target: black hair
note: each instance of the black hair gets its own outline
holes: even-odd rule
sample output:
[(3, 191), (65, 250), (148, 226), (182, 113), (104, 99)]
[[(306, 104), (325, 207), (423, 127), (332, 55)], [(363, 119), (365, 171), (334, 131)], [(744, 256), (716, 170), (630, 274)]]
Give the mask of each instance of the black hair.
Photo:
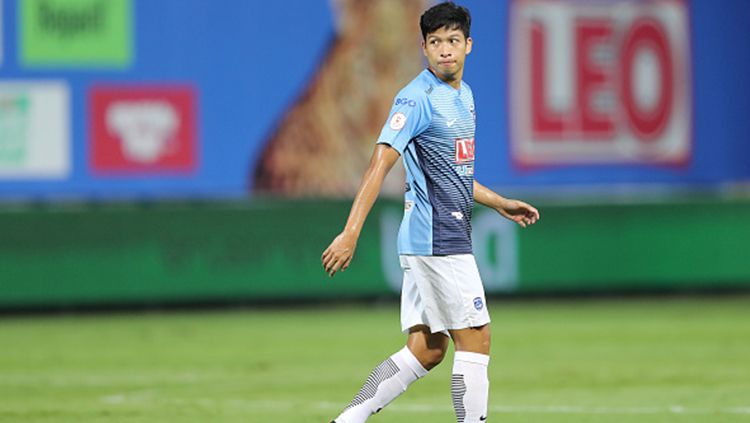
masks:
[(444, 27), (451, 30), (459, 29), (463, 32), (464, 36), (468, 39), (470, 35), (471, 17), (469, 10), (463, 6), (459, 6), (451, 1), (447, 1), (432, 7), (423, 13), (420, 19), (420, 27), (424, 41), (428, 35)]

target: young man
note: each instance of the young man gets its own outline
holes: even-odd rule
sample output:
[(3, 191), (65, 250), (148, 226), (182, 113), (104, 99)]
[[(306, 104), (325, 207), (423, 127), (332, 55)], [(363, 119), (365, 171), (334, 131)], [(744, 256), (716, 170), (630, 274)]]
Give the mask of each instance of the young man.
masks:
[(476, 423), (486, 421), (489, 383), (487, 375), (490, 347), (490, 329), (484, 291), (472, 252), (470, 220), (474, 201), (495, 209), (498, 213), (525, 228), (539, 220), (539, 212), (528, 203), (504, 198), (473, 180), (475, 117), (473, 96), (470, 88), (462, 79), (465, 56), (471, 52), (470, 17), (468, 10), (451, 2), (433, 6), (422, 15), (420, 22), (428, 68), (422, 72), (397, 95), (388, 121), (384, 127), (342, 233), (338, 235), (322, 255), (323, 266), (330, 276), (349, 267), (362, 226), (377, 196), (384, 177), (401, 155), (407, 171), (404, 216), (398, 236), (398, 247), (404, 276), (401, 303), (401, 328), (408, 333), (406, 346), (374, 369), (358, 394), (334, 422), (339, 423), (363, 423), (402, 393), (411, 384), (442, 361), (451, 338), (456, 346), (451, 389), (457, 422)]

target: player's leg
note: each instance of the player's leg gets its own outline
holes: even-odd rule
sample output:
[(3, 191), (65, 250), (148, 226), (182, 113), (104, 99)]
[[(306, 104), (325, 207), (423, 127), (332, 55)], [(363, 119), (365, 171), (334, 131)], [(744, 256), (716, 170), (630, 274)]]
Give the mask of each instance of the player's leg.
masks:
[(489, 387), (488, 370), (490, 343), (490, 325), (488, 324), (480, 327), (454, 330), (449, 331), (454, 342), (456, 351), (454, 357), (451, 385), (451, 390), (457, 422), (462, 423), (476, 423), (485, 421), (487, 417)]
[(407, 341), (407, 346), (424, 368), (429, 371), (442, 362), (447, 350), (449, 343), (449, 339), (447, 335), (443, 333), (431, 333), (430, 328), (425, 325), (418, 325), (409, 329), (409, 335)]
[(488, 387), (487, 366), (489, 362), (490, 332), (489, 324), (490, 320), (486, 307), (485, 295), (478, 269), (474, 257), (469, 254), (411, 258), (412, 273), (422, 275), (417, 280), (424, 305), (426, 319), (431, 330), (448, 330), (456, 346), (454, 361), (452, 383), (452, 395), (458, 423), (478, 423), (487, 418)]
[(425, 375), (431, 369), (442, 361), (448, 346), (448, 337), (442, 333), (432, 334), (427, 326), (417, 326), (410, 328), (406, 346), (391, 356), (373, 370), (358, 393), (346, 409), (336, 418), (335, 423), (363, 423), (373, 414), (378, 412), (405, 391), (409, 385)]
[(408, 257), (401, 256), (401, 263), (404, 274), (401, 297), (401, 326), (403, 331), (408, 333), (407, 346), (390, 357), (374, 369), (359, 392), (340, 416), (336, 418), (335, 423), (361, 423), (399, 396), (412, 383), (423, 376), (443, 359), (448, 343), (447, 334), (439, 333), (432, 334), (424, 319), (425, 309)]

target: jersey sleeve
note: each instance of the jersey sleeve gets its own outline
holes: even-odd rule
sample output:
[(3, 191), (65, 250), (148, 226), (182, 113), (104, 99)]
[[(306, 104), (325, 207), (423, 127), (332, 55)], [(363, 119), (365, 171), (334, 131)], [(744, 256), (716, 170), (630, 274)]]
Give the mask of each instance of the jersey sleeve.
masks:
[(406, 90), (402, 90), (394, 100), (394, 104), (390, 112), (389, 117), (382, 130), (378, 139), (378, 144), (384, 144), (389, 145), (398, 151), (402, 155), (410, 140), (426, 130), (430, 123), (432, 118), (431, 106), (425, 93), (419, 93), (419, 95), (412, 95)]

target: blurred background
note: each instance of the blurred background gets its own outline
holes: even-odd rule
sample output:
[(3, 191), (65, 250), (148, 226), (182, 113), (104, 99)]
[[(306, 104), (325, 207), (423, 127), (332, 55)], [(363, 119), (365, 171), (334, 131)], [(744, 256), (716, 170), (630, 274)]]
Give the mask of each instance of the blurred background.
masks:
[[(404, 170), (400, 164), (392, 171), (362, 233), (352, 267), (330, 280), (321, 268), (320, 254), (344, 225), (352, 199), (397, 92), (423, 69), (418, 18), (432, 2), (423, 0), (0, 0), (0, 421), (47, 422), (269, 422), (330, 421), (359, 389), (367, 371), (402, 345), (397, 302), (401, 279), (395, 239), (403, 211)], [(541, 209), (541, 221), (525, 231), (478, 205), (473, 220), (473, 242), (493, 319), (490, 412), (507, 422), (730, 422), (750, 416), (750, 247), (750, 0), (464, 0), (473, 15), (474, 48), (464, 70), (477, 102), (476, 179), (506, 196), (524, 199)], [(445, 363), (374, 420), (398, 423), (453, 421), (449, 386), (451, 366)]]
[[(402, 211), (403, 167), (394, 169), (368, 221), (352, 269), (329, 283), (319, 264), (320, 253), (343, 226), (353, 196), (396, 93), (424, 67), (417, 22), (428, 1), (357, 0), (261, 2), (238, 0), (0, 0), (0, 308), (284, 301), (396, 297), (401, 280), (394, 242)], [(539, 206), (543, 219), (525, 232), (480, 207), (473, 222), (475, 253), (491, 294), (528, 294), (727, 291), (750, 289), (750, 118), (750, 51), (743, 44), (750, 36), (750, 3), (740, 0), (574, 1), (465, 1), (473, 14), (474, 49), (467, 62), (465, 77), (475, 94), (478, 119), (476, 179), (507, 196), (522, 198)]]

